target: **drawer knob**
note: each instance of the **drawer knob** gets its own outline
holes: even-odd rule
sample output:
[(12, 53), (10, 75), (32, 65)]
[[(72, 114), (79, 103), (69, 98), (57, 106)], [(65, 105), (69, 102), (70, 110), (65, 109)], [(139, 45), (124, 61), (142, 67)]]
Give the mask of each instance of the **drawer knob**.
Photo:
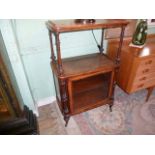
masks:
[(138, 80), (140, 81), (146, 80), (146, 77), (143, 77)]
[(141, 84), (136, 87), (139, 88), (140, 88), (144, 86), (144, 84)]
[(145, 63), (147, 65), (148, 65), (152, 63), (152, 60), (150, 60)]
[(148, 73), (149, 71), (149, 69), (145, 69), (144, 71), (143, 69), (143, 73)]

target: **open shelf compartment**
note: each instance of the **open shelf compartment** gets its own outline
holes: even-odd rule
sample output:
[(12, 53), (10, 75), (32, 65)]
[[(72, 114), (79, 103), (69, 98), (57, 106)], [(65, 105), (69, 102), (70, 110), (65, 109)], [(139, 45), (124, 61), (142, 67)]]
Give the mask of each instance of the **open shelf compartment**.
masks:
[(70, 95), (71, 107), (71, 112), (74, 113), (79, 113), (79, 112), (87, 110), (93, 107), (97, 107), (97, 105), (99, 105), (104, 104), (105, 100), (107, 100), (109, 93), (109, 89), (111, 76), (111, 72), (106, 72), (106, 73), (92, 76), (77, 80), (73, 80), (71, 83), (72, 94)]

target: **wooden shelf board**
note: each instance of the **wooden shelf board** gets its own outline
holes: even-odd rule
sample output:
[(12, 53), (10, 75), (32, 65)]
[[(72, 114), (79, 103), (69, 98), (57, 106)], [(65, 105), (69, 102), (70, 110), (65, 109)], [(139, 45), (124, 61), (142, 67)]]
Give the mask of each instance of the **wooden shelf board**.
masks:
[(85, 24), (79, 23), (78, 24), (74, 21), (76, 20), (55, 20), (46, 22), (46, 25), (48, 29), (54, 32), (64, 32), (73, 31), (90, 30), (94, 29), (111, 28), (115, 28), (123, 26), (126, 26), (129, 22), (127, 20), (119, 19), (95, 19), (95, 22), (93, 23), (89, 23)]
[[(63, 67), (64, 71), (64, 77), (68, 77), (82, 75), (95, 72), (103, 72), (103, 69), (105, 73), (106, 72), (112, 70), (115, 66), (114, 62), (108, 58), (104, 55), (99, 53), (94, 53), (96, 54), (92, 54), (81, 56), (70, 58), (63, 59), (62, 62)], [(57, 64), (52, 64), (52, 66), (57, 73)]]
[(108, 87), (106, 87), (100, 86), (100, 87), (93, 89), (88, 90), (84, 92), (78, 93), (73, 95), (74, 100), (73, 104), (73, 108), (75, 113), (81, 109), (88, 109), (88, 108), (93, 106), (94, 105), (99, 104), (99, 103), (104, 101), (108, 96)]

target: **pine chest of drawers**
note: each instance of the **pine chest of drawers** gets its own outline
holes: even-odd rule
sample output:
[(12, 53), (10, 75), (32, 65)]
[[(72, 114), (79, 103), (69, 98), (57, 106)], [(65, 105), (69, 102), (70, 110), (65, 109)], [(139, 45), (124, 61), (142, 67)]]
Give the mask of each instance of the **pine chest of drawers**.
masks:
[[(117, 76), (117, 83), (121, 89), (122, 88), (125, 92), (130, 93), (132, 93), (138, 91), (142, 89), (148, 89), (148, 92), (147, 101), (155, 85), (155, 38), (154, 36), (150, 36), (149, 38), (148, 36), (147, 42), (143, 48), (141, 48), (133, 47), (129, 46), (130, 42), (130, 40), (126, 40), (124, 43), (122, 51), (120, 68), (118, 73)], [(117, 41), (112, 42), (114, 43), (110, 42), (109, 47), (109, 51), (114, 51), (112, 50), (116, 45), (117, 47)], [(111, 58), (114, 57), (115, 53), (114, 52), (110, 52), (109, 55)]]
[(127, 88), (127, 90), (130, 94), (130, 92), (134, 92), (141, 89), (146, 88), (148, 88), (154, 85), (155, 85), (155, 57), (148, 57), (144, 58), (139, 58), (137, 59), (135, 58), (132, 65), (131, 72), (132, 74), (129, 75), (129, 80)]

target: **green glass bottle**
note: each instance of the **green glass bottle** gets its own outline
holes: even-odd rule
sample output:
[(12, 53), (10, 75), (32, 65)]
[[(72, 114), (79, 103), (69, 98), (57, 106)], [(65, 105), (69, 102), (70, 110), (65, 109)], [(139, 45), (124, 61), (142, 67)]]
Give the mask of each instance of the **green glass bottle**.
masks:
[(132, 43), (135, 45), (144, 45), (146, 41), (147, 35), (147, 20), (140, 20), (139, 24), (138, 24), (135, 32), (132, 39)]

